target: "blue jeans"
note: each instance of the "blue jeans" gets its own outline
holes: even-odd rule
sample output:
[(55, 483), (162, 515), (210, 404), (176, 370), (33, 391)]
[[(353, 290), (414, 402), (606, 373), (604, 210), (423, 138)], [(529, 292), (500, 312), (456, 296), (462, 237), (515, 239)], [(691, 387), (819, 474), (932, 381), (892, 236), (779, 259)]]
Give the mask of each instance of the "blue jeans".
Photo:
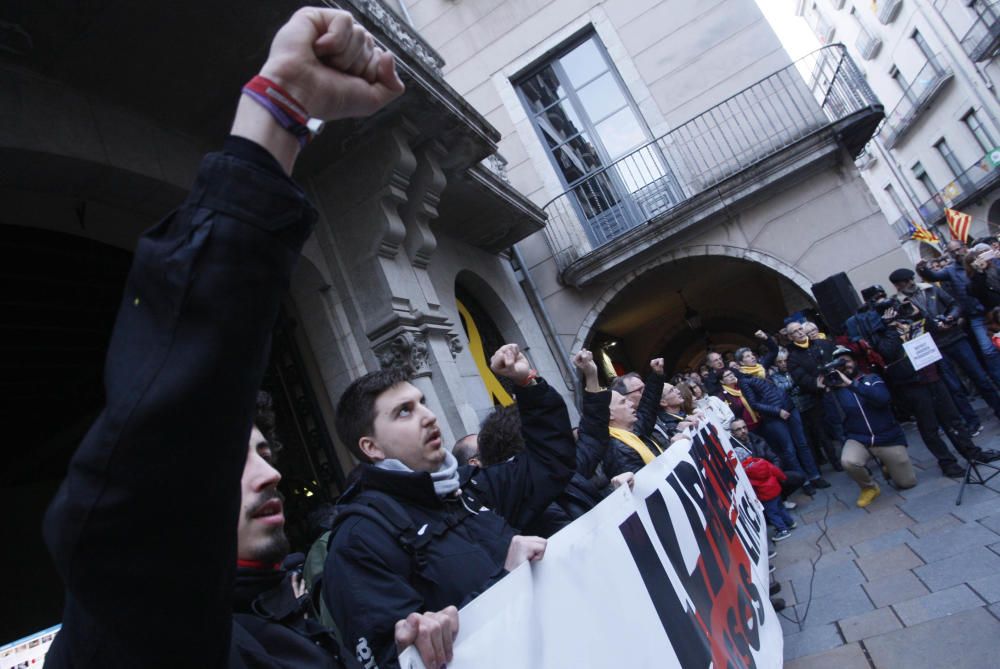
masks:
[[(997, 392), (996, 388), (976, 356), (967, 338), (963, 337), (957, 341), (941, 348), (942, 354), (952, 363), (964, 370), (976, 387), (984, 399), (998, 417), (1000, 417), (1000, 396)], [(954, 371), (951, 370), (951, 374), (954, 378)], [(950, 373), (946, 371), (946, 376)], [(946, 382), (951, 387), (950, 383)]]
[(763, 436), (768, 442), (781, 456), (784, 470), (790, 470), (800, 473), (810, 481), (818, 479), (820, 475), (811, 451), (806, 440), (800, 416), (798, 410), (792, 408), (790, 418), (786, 421), (778, 417), (763, 416), (759, 427)]
[(986, 364), (986, 371), (993, 381), (1000, 385), (1000, 352), (993, 344), (989, 333), (985, 325), (985, 320), (983, 315), (973, 316), (969, 318), (969, 329), (976, 343), (983, 354)]
[(773, 499), (766, 501), (761, 500), (766, 518), (773, 524), (778, 531), (784, 531), (789, 529), (794, 520), (788, 512), (783, 506), (780, 496)]

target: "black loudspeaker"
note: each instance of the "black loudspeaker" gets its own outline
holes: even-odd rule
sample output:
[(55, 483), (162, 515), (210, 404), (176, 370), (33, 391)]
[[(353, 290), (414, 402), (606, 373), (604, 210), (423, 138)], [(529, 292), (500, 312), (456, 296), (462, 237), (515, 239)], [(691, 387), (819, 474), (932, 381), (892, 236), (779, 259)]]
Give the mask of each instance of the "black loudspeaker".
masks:
[(856, 313), (861, 304), (858, 294), (850, 280), (845, 273), (842, 272), (831, 276), (815, 284), (811, 288), (820, 312), (833, 334), (843, 334), (845, 329), (845, 321)]

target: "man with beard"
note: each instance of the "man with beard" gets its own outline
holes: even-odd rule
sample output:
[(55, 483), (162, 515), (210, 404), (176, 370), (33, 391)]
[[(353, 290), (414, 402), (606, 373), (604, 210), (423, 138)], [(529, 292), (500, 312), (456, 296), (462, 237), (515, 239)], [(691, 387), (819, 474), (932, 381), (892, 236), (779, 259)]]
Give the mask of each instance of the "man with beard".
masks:
[(940, 365), (941, 376), (953, 395), (953, 400), (965, 393), (954, 368), (961, 368), (973, 382), (982, 397), (1000, 419), (1000, 394), (976, 356), (961, 325), (960, 320), (963, 314), (961, 305), (942, 289), (931, 285), (917, 285), (913, 271), (902, 267), (892, 272), (889, 278), (899, 292), (898, 297), (917, 306), (924, 319), (924, 331), (929, 332), (944, 359)]
[[(44, 536), (67, 590), (63, 624), (46, 658), (46, 667), (107, 668), (348, 666), (354, 658), (337, 655), (327, 636), (276, 621), (233, 613), (238, 559), (270, 563), (284, 548), (274, 529), (283, 523), (280, 502), (269, 491), (276, 482), (260, 440), (251, 441), (256, 395), (265, 370), (273, 328), (294, 267), (317, 215), (289, 174), (315, 123), (304, 119), (338, 120), (372, 115), (404, 91), (392, 59), (347, 12), (309, 7), (298, 10), (276, 34), (262, 70), (247, 86), (222, 151), (205, 156), (186, 203), (139, 239), (110, 344), (105, 370), (105, 406), (71, 460), (67, 476), (45, 516)], [(435, 635), (432, 645), (444, 644), (454, 630), (452, 614), (422, 622), (411, 609), (399, 631), (406, 637)], [(295, 96), (301, 121), (280, 110), (277, 95), (284, 105)], [(444, 661), (445, 652), (424, 654), (430, 661)], [(241, 479), (247, 492), (241, 503)]]
[(519, 529), (531, 526), (564, 490), (576, 468), (576, 447), (566, 407), (560, 395), (536, 374), (516, 344), (506, 344), (493, 355), (490, 369), (513, 383), (525, 448), (518, 456), (486, 468), (459, 467), (455, 457), (443, 446), (436, 416), (425, 403), (423, 393), (409, 381), (408, 370), (396, 368), (368, 373), (350, 384), (336, 406), (336, 430), (343, 443), (361, 462), (359, 479), (340, 499), (340, 510), (331, 532), (323, 579), (323, 599), (337, 627), (369, 668), (398, 666), (398, 645), (393, 641), (396, 621), (412, 612), (464, 605), (522, 563), (541, 559), (545, 551), (545, 538), (521, 535)]
[(868, 460), (874, 456), (897, 487), (901, 489), (913, 488), (918, 481), (908, 454), (905, 434), (893, 415), (889, 388), (878, 374), (860, 374), (850, 350), (845, 347), (837, 347), (834, 355), (842, 360), (842, 367), (836, 371), (836, 380), (831, 379), (827, 402), (833, 405), (827, 413), (841, 425), (845, 440), (842, 451), (841, 460), (846, 472), (859, 486), (861, 490), (855, 505), (864, 509), (877, 498), (881, 491), (866, 467)]

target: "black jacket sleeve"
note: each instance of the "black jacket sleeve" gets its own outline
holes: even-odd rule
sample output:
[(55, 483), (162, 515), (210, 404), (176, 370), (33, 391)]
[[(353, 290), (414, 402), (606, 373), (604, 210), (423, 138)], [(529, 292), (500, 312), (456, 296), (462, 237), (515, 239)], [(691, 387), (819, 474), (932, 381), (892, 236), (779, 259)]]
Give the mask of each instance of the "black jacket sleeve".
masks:
[(44, 536), (68, 592), (63, 627), (51, 652), (53, 666), (86, 660), (90, 666), (188, 667), (196, 655), (201, 666), (225, 666), (230, 643), (241, 478), (258, 390), (268, 356), (271, 332), (292, 270), (315, 216), (302, 191), (279, 169), (270, 154), (246, 140), (229, 139), (226, 152), (207, 155), (185, 204), (140, 238), (111, 340), (105, 368), (106, 405), (71, 460), (67, 476), (45, 516)]
[(644, 437), (650, 437), (656, 425), (659, 413), (659, 404), (661, 400), (665, 379), (663, 375), (653, 372), (647, 377), (642, 395), (636, 410), (637, 414), (637, 419), (632, 429), (634, 433)]
[(536, 384), (515, 390), (526, 448), (524, 452), (503, 463), (480, 470), (474, 477), (477, 490), (489, 507), (504, 518), (514, 528), (524, 528), (534, 520), (562, 493), (576, 468), (576, 444), (573, 438), (568, 412), (562, 397), (542, 379), (538, 379)]
[(584, 392), (576, 455), (576, 472), (588, 479), (593, 477), (597, 467), (604, 458), (610, 438), (609, 430), (611, 390), (605, 390), (598, 392)]
[(771, 336), (765, 341), (768, 351), (758, 362), (767, 370), (773, 365), (780, 351), (778, 344)]

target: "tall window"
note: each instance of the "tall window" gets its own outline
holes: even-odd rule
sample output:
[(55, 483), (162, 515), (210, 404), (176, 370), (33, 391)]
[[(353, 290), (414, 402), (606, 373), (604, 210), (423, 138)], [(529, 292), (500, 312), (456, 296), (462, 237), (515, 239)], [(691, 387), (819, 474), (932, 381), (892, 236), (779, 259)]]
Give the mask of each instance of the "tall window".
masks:
[(906, 210), (901, 199), (892, 184), (887, 184), (883, 189), (896, 208), (900, 216), (906, 216)]
[(921, 183), (930, 198), (933, 198), (939, 194), (939, 190), (929, 176), (920, 162), (916, 162), (911, 169), (912, 169), (915, 179)]
[(944, 138), (941, 138), (934, 146), (948, 166), (954, 176), (958, 177), (962, 174), (964, 170)]
[(897, 67), (894, 64), (890, 70), (890, 75), (896, 82), (903, 91), (904, 98), (912, 100), (913, 98), (913, 94), (908, 83), (903, 75)]
[(591, 222), (592, 241), (603, 242), (625, 229), (641, 222), (631, 196), (653, 184), (664, 186), (661, 196), (674, 203), (673, 188), (665, 186), (666, 166), (655, 146), (636, 152), (610, 169), (611, 165), (651, 141), (651, 136), (632, 98), (596, 35), (591, 34), (574, 42), (514, 81), (523, 103), (544, 146), (566, 189), (572, 190), (581, 214)]
[(969, 110), (962, 119), (963, 122), (974, 137), (982, 150), (987, 153), (993, 150), (996, 146), (985, 127), (984, 127), (976, 113), (975, 110)]
[(927, 61), (933, 61), (935, 56), (934, 52), (923, 36), (918, 30), (914, 30), (912, 34), (912, 38), (915, 42)]

